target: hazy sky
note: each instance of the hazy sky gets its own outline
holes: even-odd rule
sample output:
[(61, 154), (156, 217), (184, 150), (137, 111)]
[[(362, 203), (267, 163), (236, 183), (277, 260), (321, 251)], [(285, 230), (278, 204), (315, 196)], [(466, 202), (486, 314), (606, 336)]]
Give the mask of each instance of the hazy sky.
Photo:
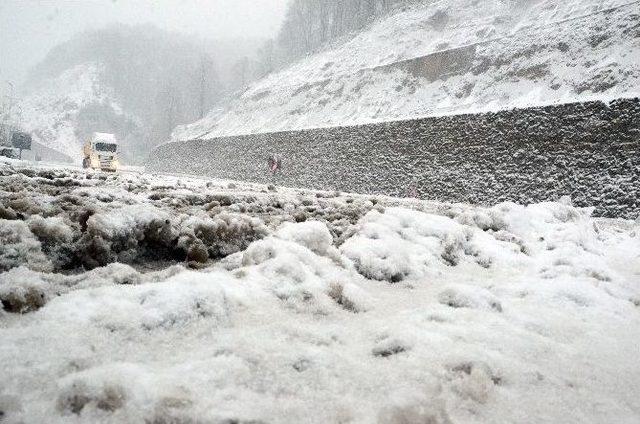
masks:
[(111, 23), (152, 23), (162, 28), (210, 38), (267, 37), (275, 34), (283, 17), (288, 0), (0, 0), (0, 79), (2, 84), (6, 84), (5, 80), (20, 82), (30, 68), (43, 58), (52, 47), (70, 38), (73, 34), (86, 29), (103, 27)]

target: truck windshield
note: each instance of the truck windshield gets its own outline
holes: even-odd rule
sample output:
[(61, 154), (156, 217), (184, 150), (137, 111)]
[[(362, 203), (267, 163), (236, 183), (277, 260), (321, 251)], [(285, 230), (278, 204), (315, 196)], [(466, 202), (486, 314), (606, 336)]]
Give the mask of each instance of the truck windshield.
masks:
[(98, 151), (107, 152), (111, 152), (115, 153), (117, 150), (117, 146), (116, 144), (104, 143), (96, 143), (95, 148)]

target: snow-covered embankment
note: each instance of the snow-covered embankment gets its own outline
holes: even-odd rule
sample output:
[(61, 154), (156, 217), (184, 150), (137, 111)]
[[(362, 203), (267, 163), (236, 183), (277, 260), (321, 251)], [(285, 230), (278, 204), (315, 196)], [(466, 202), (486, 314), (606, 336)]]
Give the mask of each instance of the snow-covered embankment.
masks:
[[(487, 208), (345, 194), (287, 190), (225, 182), (130, 175), (88, 178), (76, 171), (2, 168), (2, 219), (0, 223), (0, 257), (5, 270), (0, 276), (0, 375), (0, 409), (6, 422), (352, 422), (356, 423), (543, 422), (636, 422), (640, 416), (638, 350), (640, 335), (640, 227), (631, 221), (594, 219), (568, 202), (535, 204), (527, 207), (506, 203)], [(257, 225), (244, 227), (253, 241), (224, 253), (222, 260), (191, 257), (190, 268), (170, 261), (149, 271), (134, 253), (147, 248), (153, 236), (140, 221), (149, 215), (162, 215), (168, 227), (155, 229), (157, 238), (197, 239), (211, 257), (225, 236), (242, 241), (244, 232), (204, 232), (202, 224), (231, 213)], [(52, 263), (64, 248), (99, 226), (102, 242), (117, 250), (129, 246), (110, 260), (130, 261), (132, 266), (114, 263), (88, 271), (47, 273), (9, 264)], [(42, 190), (38, 197), (14, 192), (19, 186)], [(90, 220), (73, 219), (88, 206), (94, 207)], [(201, 227), (192, 227), (184, 214), (201, 220)]]

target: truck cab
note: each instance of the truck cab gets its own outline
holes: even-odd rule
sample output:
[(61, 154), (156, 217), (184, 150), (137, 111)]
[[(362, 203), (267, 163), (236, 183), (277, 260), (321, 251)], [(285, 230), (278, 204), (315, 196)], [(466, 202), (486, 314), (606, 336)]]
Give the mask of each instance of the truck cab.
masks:
[(93, 133), (90, 139), (83, 145), (83, 168), (88, 168), (105, 171), (116, 172), (119, 167), (119, 162), (118, 157), (119, 147), (116, 138), (113, 134), (101, 133)]

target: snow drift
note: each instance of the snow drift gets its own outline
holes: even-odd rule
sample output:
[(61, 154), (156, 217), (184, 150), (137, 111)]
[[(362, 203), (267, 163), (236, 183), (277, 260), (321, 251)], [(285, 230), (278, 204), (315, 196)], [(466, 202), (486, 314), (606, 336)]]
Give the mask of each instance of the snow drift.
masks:
[[(4, 422), (194, 422), (221, 423), (350, 422), (354, 423), (551, 422), (585, 423), (636, 422), (640, 416), (636, 341), (640, 338), (640, 226), (632, 221), (591, 218), (591, 209), (574, 208), (568, 200), (524, 206), (506, 202), (489, 208), (346, 194), (277, 189), (256, 185), (181, 178), (132, 175), (102, 176), (58, 169), (31, 169), (14, 165), (13, 173), (2, 173), (4, 218), (1, 228), (0, 255), (5, 271), (0, 274), (0, 412)], [(188, 269), (189, 262), (167, 260), (155, 268), (133, 260), (69, 273), (49, 272), (56, 264), (54, 250), (88, 234), (111, 244), (134, 249), (150, 240), (186, 240), (207, 245), (212, 240), (224, 240), (202, 270)], [(50, 193), (46, 203), (12, 202), (7, 187), (21, 184)], [(78, 219), (88, 203), (96, 210), (92, 217)], [(234, 212), (243, 218), (213, 218)], [(214, 217), (194, 213), (198, 208)]]

